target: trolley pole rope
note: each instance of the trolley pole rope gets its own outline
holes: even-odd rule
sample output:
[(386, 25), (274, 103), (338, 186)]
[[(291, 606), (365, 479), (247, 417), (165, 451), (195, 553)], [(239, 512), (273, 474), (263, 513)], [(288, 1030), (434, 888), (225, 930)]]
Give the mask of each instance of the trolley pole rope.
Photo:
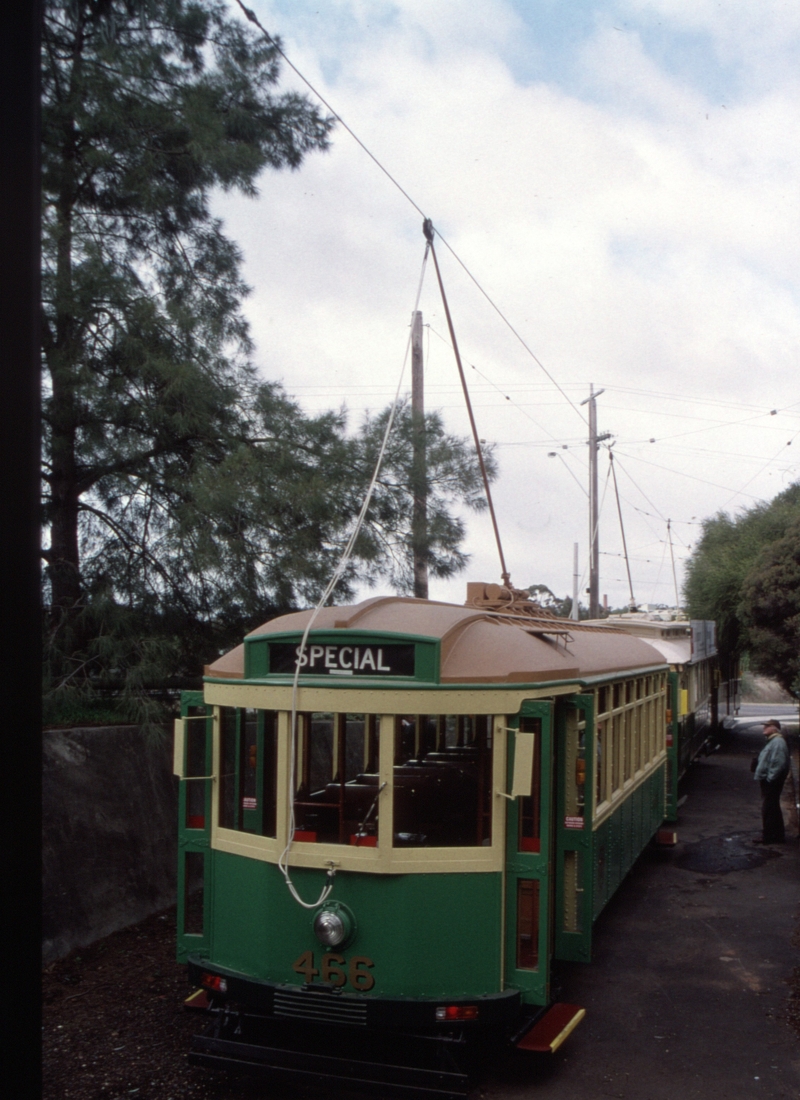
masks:
[[(295, 792), (297, 752), (298, 699), (300, 668), (313, 624), (343, 575), (353, 553), (357, 539), (363, 525), (376, 485), (400, 400), (401, 389), (411, 346), (412, 332), (410, 327), (403, 361), (394, 398), (368, 489), (351, 535), (329, 582), (314, 609), (305, 628), (297, 654), (292, 686), (292, 704), (290, 725), (287, 842), (278, 862), (278, 867), (293, 898), (305, 909), (315, 909), (325, 902), (333, 889), (336, 866), (335, 860), (326, 861), (327, 879), (316, 901), (307, 903), (300, 895), (291, 880), (288, 859), (294, 841), (295, 821)], [(430, 241), (426, 246), (415, 299), (414, 311), (418, 310), (429, 252), (433, 249)], [(385, 784), (383, 784), (376, 795), (376, 803)]]
[(424, 219), (423, 231), (434, 261), (436, 273), (461, 382), (486, 495), (501, 565), (501, 576), (504, 584), (510, 587), (510, 576), (507, 570), (486, 470), (481, 447), (456, 337), (439, 267), (433, 239), (434, 231), (431, 219)]

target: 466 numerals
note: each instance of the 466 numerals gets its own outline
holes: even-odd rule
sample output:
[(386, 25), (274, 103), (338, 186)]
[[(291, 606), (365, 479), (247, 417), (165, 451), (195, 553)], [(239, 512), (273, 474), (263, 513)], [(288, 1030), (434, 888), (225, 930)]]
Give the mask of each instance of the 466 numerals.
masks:
[(307, 949), (291, 966), (295, 973), (302, 974), (306, 983), (311, 983), (315, 977), (320, 976), (322, 981), (337, 987), (344, 986), (347, 981), (354, 988), (363, 992), (372, 989), (375, 983), (374, 975), (369, 971), (374, 965), (373, 959), (363, 956), (353, 956), (348, 963), (342, 955), (335, 953), (324, 953), (321, 963), (321, 969), (315, 968), (313, 951)]

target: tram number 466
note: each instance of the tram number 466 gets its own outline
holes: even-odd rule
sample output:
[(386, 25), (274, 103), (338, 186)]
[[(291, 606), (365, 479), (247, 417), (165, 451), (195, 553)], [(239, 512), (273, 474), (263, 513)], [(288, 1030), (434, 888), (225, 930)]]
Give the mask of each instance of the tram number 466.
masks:
[(348, 964), (343, 955), (335, 953), (327, 953), (323, 956), (320, 970), (314, 966), (314, 956), (312, 950), (307, 950), (296, 959), (292, 966), (294, 972), (303, 975), (306, 983), (311, 983), (315, 977), (319, 976), (323, 982), (336, 987), (344, 986), (347, 981), (355, 989), (364, 992), (373, 988), (375, 979), (369, 968), (374, 966), (373, 960), (363, 956), (352, 956)]

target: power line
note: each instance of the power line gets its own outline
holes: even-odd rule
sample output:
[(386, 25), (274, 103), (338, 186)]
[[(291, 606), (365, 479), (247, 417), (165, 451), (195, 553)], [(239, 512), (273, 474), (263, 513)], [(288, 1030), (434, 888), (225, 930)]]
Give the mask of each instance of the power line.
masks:
[[(728, 486), (723, 486), (680, 470), (672, 469), (642, 458), (636, 455), (626, 454), (626, 458), (653, 466), (666, 472), (691, 479), (715, 488), (722, 489), (728, 492), (732, 492), (734, 496), (739, 495), (747, 496), (754, 501), (760, 499), (742, 491), (733, 490)], [(652, 507), (656, 507), (649, 501), (648, 501)]]
[[(350, 135), (378, 168), (400, 192), (417, 212), (422, 216), (424, 222), (430, 221), (425, 213), (398, 181), (370, 150), (319, 91), (290, 60), (281, 47), (280, 42), (267, 32), (253, 11), (240, 0), (235, 0), (248, 20), (256, 26), (293, 71), (305, 84)], [(437, 236), (482, 295), (534, 361), (581, 419), (585, 421), (583, 414), (533, 351), (438, 229), (433, 227)]]

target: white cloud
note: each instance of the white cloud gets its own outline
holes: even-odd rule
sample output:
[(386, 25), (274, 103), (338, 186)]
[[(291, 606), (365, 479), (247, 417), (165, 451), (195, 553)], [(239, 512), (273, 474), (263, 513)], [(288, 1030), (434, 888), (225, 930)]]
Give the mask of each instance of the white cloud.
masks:
[[(733, 507), (784, 489), (791, 466), (785, 444), (800, 427), (800, 406), (771, 418), (768, 411), (798, 402), (800, 318), (797, 277), (798, 100), (795, 83), (755, 84), (725, 110), (647, 52), (647, 35), (599, 27), (573, 57), (584, 84), (570, 88), (515, 80), (509, 59), (525, 32), (508, 4), (335, 3), (293, 25), (290, 8), (279, 20), (262, 3), (264, 25), (278, 28), (293, 59), (426, 212), (576, 404), (587, 395), (590, 380), (607, 388), (600, 402), (600, 424), (618, 434), (621, 463), (637, 484), (619, 478), (640, 600), (672, 591), (665, 518), (675, 520), (676, 554), (683, 557), (696, 521), (733, 497)], [(267, 377), (278, 378), (309, 407), (382, 408), (396, 385), (423, 252), (421, 218), (340, 128), (329, 155), (310, 157), (299, 173), (265, 175), (257, 203), (227, 195), (217, 204), (230, 232), (244, 247), (257, 359)], [(562, 594), (571, 588), (572, 542), (587, 545), (585, 497), (560, 460), (546, 457), (557, 439), (578, 478), (585, 479), (585, 426), (440, 244), (439, 255), (464, 358), (489, 376), (500, 392), (471, 372), (480, 435), (501, 442), (497, 506), (514, 583), (546, 582)], [(468, 431), (450, 352), (432, 335), (428, 371), (429, 405), (441, 404), (452, 430)], [(672, 23), (706, 29), (730, 52), (748, 55), (746, 19), (715, 22), (710, 5), (671, 5)], [(488, 517), (469, 517), (470, 577), (492, 579), (498, 572)], [(628, 599), (622, 559), (603, 557), (601, 587), (615, 604)], [(445, 325), (431, 270), (422, 295), (424, 318), (444, 335)], [(600, 548), (617, 553), (621, 538), (608, 496)], [(347, 31), (347, 48), (328, 84), (326, 53)], [(432, 587), (434, 594), (460, 599), (466, 578)], [(759, 42), (777, 34), (781, 7), (773, 3)], [(783, 23), (790, 41), (797, 21), (788, 14)], [(629, 13), (658, 8), (629, 1)]]

